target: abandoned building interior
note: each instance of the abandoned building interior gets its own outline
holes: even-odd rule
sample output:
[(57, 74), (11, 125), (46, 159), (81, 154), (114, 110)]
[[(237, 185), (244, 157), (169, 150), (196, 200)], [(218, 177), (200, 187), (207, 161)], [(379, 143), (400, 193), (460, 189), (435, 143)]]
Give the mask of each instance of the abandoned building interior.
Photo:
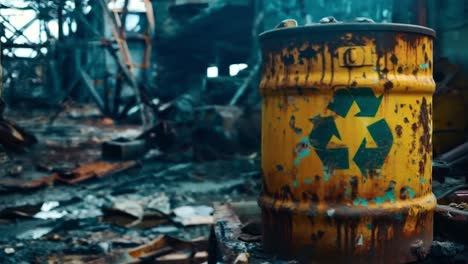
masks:
[(0, 0), (0, 263), (167, 263), (468, 263), (468, 87), (468, 0), (415, 0)]

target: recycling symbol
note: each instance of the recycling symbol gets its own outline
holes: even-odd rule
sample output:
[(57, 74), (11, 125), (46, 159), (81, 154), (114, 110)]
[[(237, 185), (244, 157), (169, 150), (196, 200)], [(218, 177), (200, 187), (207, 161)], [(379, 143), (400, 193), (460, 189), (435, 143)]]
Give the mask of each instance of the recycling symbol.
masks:
[[(335, 123), (334, 118), (330, 116), (324, 118), (318, 115), (309, 120), (315, 125), (309, 135), (309, 141), (312, 146), (324, 165), (333, 167), (335, 169), (349, 169), (349, 151), (347, 147), (327, 148), (329, 142), (334, 135), (341, 140), (340, 134)], [(366, 147), (367, 143), (366, 137), (362, 140), (360, 145), (352, 160), (358, 167), (363, 175), (367, 174), (368, 170), (380, 169), (389, 153), (393, 143), (393, 137), (391, 130), (384, 118), (379, 120), (366, 127), (377, 146), (373, 148)], [(363, 88), (352, 88), (340, 89), (335, 92), (333, 99), (328, 105), (328, 109), (334, 112), (345, 119), (354, 101), (361, 111), (354, 116), (359, 117), (375, 117), (383, 96), (376, 97), (371, 88), (365, 87)]]

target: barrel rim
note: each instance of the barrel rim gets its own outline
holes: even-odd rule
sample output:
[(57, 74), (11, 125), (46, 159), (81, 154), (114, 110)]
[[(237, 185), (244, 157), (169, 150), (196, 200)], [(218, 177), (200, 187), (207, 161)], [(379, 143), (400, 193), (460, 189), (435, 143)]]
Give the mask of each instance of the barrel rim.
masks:
[(277, 28), (263, 32), (259, 35), (259, 39), (263, 41), (264, 40), (275, 37), (282, 37), (290, 35), (305, 33), (326, 32), (341, 32), (350, 31), (354, 32), (365, 31), (384, 31), (408, 33), (416, 33), (435, 38), (436, 36), (436, 32), (430, 28), (417, 25), (408, 24), (390, 23), (359, 23), (355, 22), (353, 23), (341, 23), (319, 24), (315, 24), (293, 27)]

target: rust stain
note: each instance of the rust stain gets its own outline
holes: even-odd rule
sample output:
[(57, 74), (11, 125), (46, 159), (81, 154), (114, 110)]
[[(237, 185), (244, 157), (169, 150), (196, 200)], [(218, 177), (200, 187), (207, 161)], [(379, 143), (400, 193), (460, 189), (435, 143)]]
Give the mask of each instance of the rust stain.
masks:
[[(263, 188), (259, 203), (262, 209), (265, 249), (281, 256), (304, 257), (300, 262), (335, 263), (398, 263), (414, 261), (428, 252), (432, 238), (432, 221), (431, 214), (436, 201), (430, 193), (430, 182), (422, 184), (415, 175), (427, 177), (425, 168), (431, 161), (430, 150), (431, 94), (432, 88), (430, 82), (432, 69), (418, 70), (420, 65), (429, 62), (432, 58), (431, 38), (414, 33), (402, 32), (325, 32), (312, 37), (307, 34), (287, 34), (282, 37), (261, 40), (266, 66), (260, 89), (264, 100), (273, 102), (265, 106), (262, 163), (265, 172), (263, 184), (269, 189)], [(337, 126), (343, 143), (321, 146), (311, 145), (307, 136), (309, 126), (297, 127), (314, 116), (328, 117), (333, 115), (326, 106), (339, 86), (357, 89), (361, 86), (368, 86), (378, 95), (384, 93), (384, 100), (377, 112), (376, 118), (385, 118), (395, 140), (388, 158), (381, 168), (367, 168), (365, 172), (356, 167), (353, 150), (348, 152), (349, 168), (333, 170), (333, 166), (325, 167), (315, 148), (345, 149), (358, 149), (368, 130), (355, 127), (345, 114), (342, 119), (346, 127), (352, 127), (357, 139), (349, 143), (344, 135), (352, 131), (341, 131), (341, 124)], [(372, 63), (357, 67), (343, 66), (339, 49), (343, 47), (356, 47), (361, 46), (372, 47)], [(309, 151), (311, 155), (299, 166), (288, 162)], [(280, 110), (289, 121), (273, 123), (272, 127), (267, 127)], [(402, 78), (408, 74), (412, 72), (418, 78)], [(296, 98), (295, 104), (289, 101), (290, 96)], [(426, 44), (425, 51), (421, 52), (421, 44)], [(276, 138), (282, 130), (282, 141)], [(363, 150), (376, 148), (364, 145)], [(275, 107), (282, 102), (282, 109)], [(398, 166), (404, 163), (408, 166)]]
[(294, 115), (293, 114), (290, 118), (289, 123), (290, 128), (294, 131), (294, 133), (298, 135), (302, 134), (302, 129), (297, 127), (296, 126), (296, 120)]
[(424, 174), (425, 168), (425, 162), (421, 160), (420, 162), (419, 160), (419, 174), (422, 175)]
[(392, 82), (390, 81), (386, 81), (384, 85), (385, 91), (387, 91), (393, 88), (394, 86)]
[(395, 127), (395, 131), (398, 137), (401, 137), (402, 133), (402, 129), (403, 129), (401, 125), (398, 125)]
[(421, 155), (422, 154), (430, 153), (432, 150), (431, 142), (430, 123), (431, 122), (429, 114), (427, 102), (425, 97), (423, 97), (420, 109), (419, 118), (419, 122), (421, 126), (423, 129), (423, 133), (420, 139), (421, 146), (419, 151)]

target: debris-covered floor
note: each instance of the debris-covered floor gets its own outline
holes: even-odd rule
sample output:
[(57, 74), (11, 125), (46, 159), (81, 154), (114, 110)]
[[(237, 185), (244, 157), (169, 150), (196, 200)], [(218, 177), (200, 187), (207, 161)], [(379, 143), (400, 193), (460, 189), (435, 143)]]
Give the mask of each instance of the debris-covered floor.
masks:
[[(135, 263), (158, 260), (155, 263), (202, 263), (208, 260), (208, 251), (213, 259), (222, 258), (238, 263), (278, 263), (275, 257), (262, 251), (258, 209), (256, 202), (261, 186), (261, 176), (258, 154), (254, 152), (249, 155), (235, 155), (219, 160), (194, 161), (191, 151), (163, 153), (155, 149), (147, 150), (137, 159), (122, 161), (110, 161), (102, 158), (102, 143), (118, 138), (136, 138), (142, 133), (136, 125), (118, 125), (109, 119), (101, 117), (97, 110), (90, 106), (73, 108), (62, 114), (52, 123), (44, 110), (37, 110), (29, 113), (12, 111), (7, 114), (11, 119), (36, 136), (38, 143), (21, 153), (7, 153), (2, 158), (0, 185), (1, 190), (0, 219), (0, 263)], [(435, 238), (430, 257), (422, 263), (467, 263), (468, 251), (464, 245), (467, 214), (457, 214), (439, 210), (435, 218)], [(446, 192), (455, 186), (461, 188), (464, 179), (442, 177), (444, 183), (434, 180), (434, 193), (441, 198), (447, 198)], [(467, 191), (459, 191), (454, 195), (462, 200)], [(464, 203), (460, 201), (451, 207), (463, 210)], [(227, 202), (243, 209), (236, 213)], [(209, 240), (211, 230), (214, 237)], [(460, 231), (463, 235), (454, 237)]]
[[(206, 242), (213, 219), (213, 202), (253, 200), (258, 194), (260, 179), (258, 155), (238, 156), (225, 160), (194, 162), (182, 153), (171, 158), (156, 151), (149, 151), (138, 160), (113, 163), (115, 168), (102, 163), (93, 164), (101, 159), (101, 143), (113, 138), (138, 136), (140, 132), (136, 127), (129, 125), (115, 125), (112, 121), (96, 116), (93, 108), (79, 108), (62, 115), (50, 126), (44, 112), (24, 113), (8, 113), (10, 117), (23, 127), (36, 135), (39, 143), (23, 154), (11, 154), (2, 158), (0, 220), (1, 263), (17, 263), (22, 262), (54, 263), (73, 259), (87, 261), (94, 260), (98, 263), (116, 262), (122, 256), (122, 263), (131, 262), (126, 250), (146, 244), (162, 235), (187, 241)], [(207, 246), (200, 246), (197, 263), (202, 263)], [(172, 241), (169, 245), (175, 248), (186, 242)], [(76, 168), (83, 168), (77, 173), (70, 173)]]

